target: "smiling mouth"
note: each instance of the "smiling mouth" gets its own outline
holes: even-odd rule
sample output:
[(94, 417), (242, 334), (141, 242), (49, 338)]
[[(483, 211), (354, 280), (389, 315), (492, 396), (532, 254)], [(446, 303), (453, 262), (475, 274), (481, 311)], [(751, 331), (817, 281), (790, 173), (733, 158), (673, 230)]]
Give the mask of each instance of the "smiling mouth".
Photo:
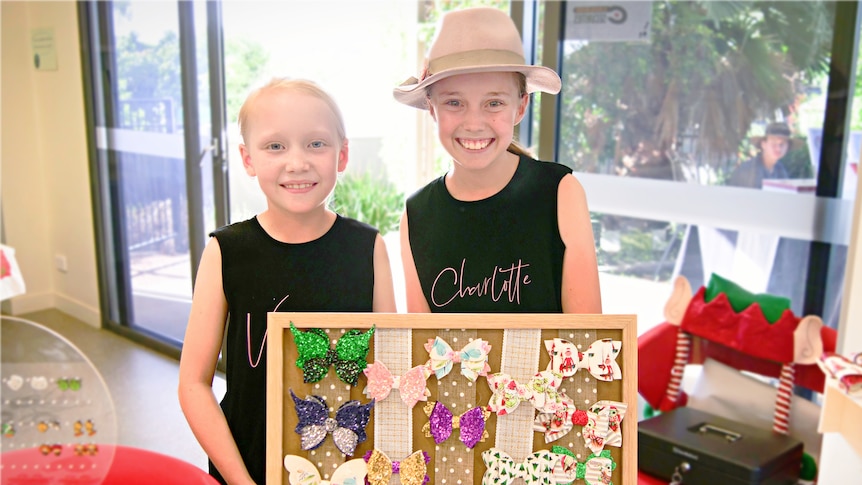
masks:
[(466, 149), (471, 150), (481, 150), (487, 148), (493, 141), (492, 137), (487, 139), (474, 140), (462, 139), (458, 139), (459, 144)]
[(287, 189), (300, 190), (310, 188), (314, 186), (316, 184), (312, 183), (300, 183), (298, 184), (283, 184), (282, 186)]

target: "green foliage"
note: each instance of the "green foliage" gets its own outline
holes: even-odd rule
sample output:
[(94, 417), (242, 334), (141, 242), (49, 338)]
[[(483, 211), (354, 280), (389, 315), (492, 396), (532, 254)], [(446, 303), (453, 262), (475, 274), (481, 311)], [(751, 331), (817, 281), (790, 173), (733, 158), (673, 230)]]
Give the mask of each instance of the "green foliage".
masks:
[[(170, 116), (178, 125), (182, 119), (182, 96), (181, 91), (179, 43), (176, 32), (169, 31), (153, 45), (140, 41), (136, 32), (132, 32), (118, 40), (117, 59), (117, 83), (119, 100), (131, 102), (124, 110), (122, 117), (134, 119), (138, 129), (157, 129)], [(237, 120), (238, 111), (251, 86), (256, 83), (269, 60), (269, 54), (260, 44), (246, 39), (228, 39), (224, 52), (227, 120)], [(206, 58), (205, 44), (200, 44), (197, 56), (202, 59)], [(172, 112), (168, 114), (162, 112), (167, 105)], [(123, 7), (122, 14), (127, 15), (128, 4)], [(208, 110), (210, 106), (201, 106), (202, 110)], [(146, 124), (139, 120), (147, 120)]]
[(175, 98), (181, 94), (179, 46), (176, 32), (169, 31), (154, 45), (147, 44), (139, 40), (136, 31), (118, 40), (117, 58), (119, 98), (123, 100), (167, 98)]
[(132, 32), (118, 40), (116, 57), (117, 75), (116, 80), (119, 116), (119, 126), (142, 131), (163, 132), (174, 132), (182, 122), (182, 102), (180, 72), (179, 46), (176, 32), (167, 32), (156, 44), (149, 44), (140, 40), (136, 32)]
[(269, 53), (260, 44), (244, 38), (229, 38), (225, 47), (225, 74), (227, 113), (227, 121), (232, 122), (237, 121), (239, 110), (246, 97), (251, 86), (257, 83), (265, 67), (269, 61)]
[(334, 191), (331, 204), (334, 210), (340, 214), (374, 226), (384, 235), (398, 229), (404, 202), (404, 196), (393, 183), (382, 177), (375, 177), (366, 172), (361, 174), (345, 174), (339, 180)]
[(789, 177), (793, 179), (804, 178), (813, 178), (813, 169), (809, 153), (807, 146), (804, 145), (799, 148), (792, 149), (780, 160), (787, 170)]
[(672, 275), (674, 263), (678, 254), (685, 229), (684, 225), (616, 216), (592, 212), (594, 236), (600, 241), (597, 248), (598, 264), (610, 273), (652, 279), (656, 281), (667, 281)]

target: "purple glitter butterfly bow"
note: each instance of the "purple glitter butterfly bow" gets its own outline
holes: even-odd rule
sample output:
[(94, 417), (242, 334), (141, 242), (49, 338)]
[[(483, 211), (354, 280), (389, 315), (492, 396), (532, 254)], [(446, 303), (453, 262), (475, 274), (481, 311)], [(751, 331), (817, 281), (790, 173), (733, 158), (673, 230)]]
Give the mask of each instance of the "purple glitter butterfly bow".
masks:
[(490, 415), (490, 411), (483, 407), (477, 406), (456, 417), (452, 413), (445, 405), (439, 402), (429, 402), (424, 406), (424, 410), (430, 421), (423, 426), (424, 435), (435, 439), (435, 443), (439, 444), (447, 440), (454, 429), (459, 429), (459, 439), (465, 444), (468, 449), (472, 449), (478, 443), (488, 437), (488, 433), (485, 427), (486, 421)]
[(364, 405), (356, 400), (349, 401), (339, 407), (335, 414), (335, 418), (329, 417), (328, 407), (324, 398), (320, 396), (309, 396), (305, 399), (300, 399), (290, 390), (291, 395), (294, 400), (298, 421), (295, 431), (301, 436), (301, 449), (306, 450), (316, 449), (323, 443), (327, 434), (332, 434), (335, 445), (345, 455), (352, 456), (354, 451), (358, 444), (366, 440), (365, 428), (369, 422), (371, 409), (374, 405), (374, 400)]

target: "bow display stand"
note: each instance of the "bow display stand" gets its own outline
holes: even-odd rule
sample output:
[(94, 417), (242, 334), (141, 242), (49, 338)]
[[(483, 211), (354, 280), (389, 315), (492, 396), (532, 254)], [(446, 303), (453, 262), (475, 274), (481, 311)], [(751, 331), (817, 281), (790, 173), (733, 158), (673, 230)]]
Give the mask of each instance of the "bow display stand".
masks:
[(569, 483), (590, 485), (635, 483), (637, 473), (637, 421), (635, 416), (637, 404), (637, 344), (635, 315), (289, 313), (268, 314), (266, 476), (268, 484), (308, 483), (403, 484), (544, 484)]

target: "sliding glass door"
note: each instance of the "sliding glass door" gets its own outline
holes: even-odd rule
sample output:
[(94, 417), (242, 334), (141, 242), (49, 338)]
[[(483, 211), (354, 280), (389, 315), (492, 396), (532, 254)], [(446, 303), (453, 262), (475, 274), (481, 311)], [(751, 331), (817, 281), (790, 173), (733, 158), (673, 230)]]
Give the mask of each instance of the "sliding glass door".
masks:
[[(222, 100), (211, 97), (212, 86), (218, 87), (219, 77), (208, 75), (209, 50), (218, 46), (207, 37), (207, 17), (218, 13), (218, 5), (201, 2), (99, 2), (81, 6), (83, 38), (90, 44), (90, 91), (95, 144), (95, 175), (100, 194), (97, 213), (102, 264), (103, 308), (110, 323), (176, 346), (182, 340), (191, 303), (193, 275), (208, 231), (216, 228), (218, 201), (224, 201), (225, 184), (216, 176), (221, 170), (220, 126), (213, 134), (212, 114), (221, 112)], [(218, 218), (224, 220), (223, 209)]]

